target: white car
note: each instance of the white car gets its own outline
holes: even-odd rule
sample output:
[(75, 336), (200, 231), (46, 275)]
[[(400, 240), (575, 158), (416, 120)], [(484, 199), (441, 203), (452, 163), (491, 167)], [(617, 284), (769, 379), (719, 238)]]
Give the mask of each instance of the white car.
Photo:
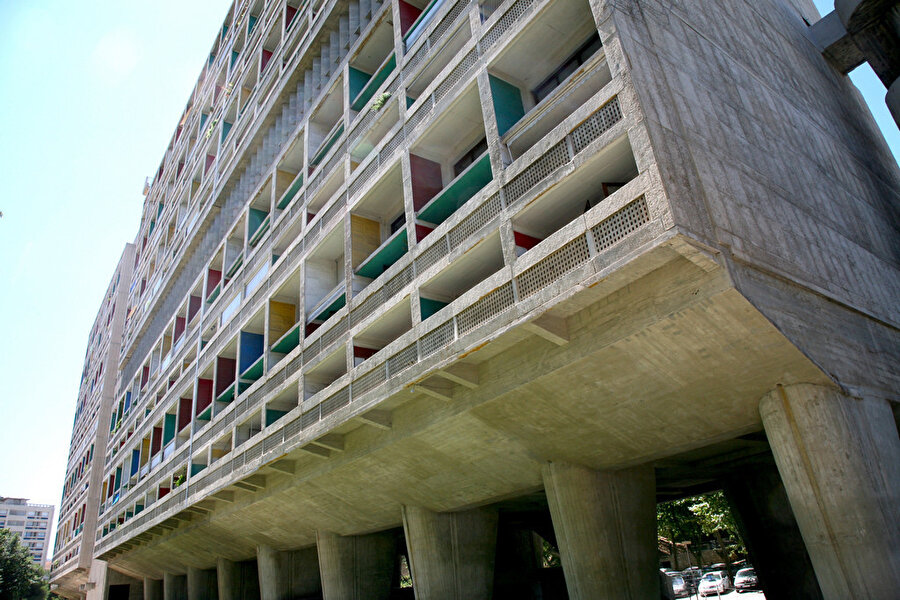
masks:
[(732, 587), (730, 578), (726, 572), (722, 571), (714, 571), (704, 574), (700, 581), (698, 591), (700, 596), (705, 596), (726, 593)]

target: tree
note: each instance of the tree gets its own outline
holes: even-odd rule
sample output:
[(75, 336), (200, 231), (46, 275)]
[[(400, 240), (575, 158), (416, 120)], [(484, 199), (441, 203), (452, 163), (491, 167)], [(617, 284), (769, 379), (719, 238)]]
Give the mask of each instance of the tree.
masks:
[(17, 534), (5, 529), (0, 529), (0, 600), (43, 600), (47, 594), (47, 585), (44, 579), (44, 571), (33, 562), (30, 551), (22, 543)]
[[(717, 545), (717, 550), (723, 561), (729, 568), (739, 554), (745, 554), (743, 541), (727, 500), (722, 490), (694, 498), (690, 508), (691, 513), (695, 515), (704, 534), (714, 537)], [(734, 542), (731, 544), (724, 543), (726, 537)]]
[(690, 507), (696, 499), (691, 498), (659, 503), (657, 509), (658, 534), (671, 541), (675, 563), (673, 568), (680, 569), (678, 562), (677, 543), (690, 542), (689, 549), (694, 555), (698, 566), (702, 564), (701, 551), (701, 544), (703, 532), (697, 517), (691, 512)]

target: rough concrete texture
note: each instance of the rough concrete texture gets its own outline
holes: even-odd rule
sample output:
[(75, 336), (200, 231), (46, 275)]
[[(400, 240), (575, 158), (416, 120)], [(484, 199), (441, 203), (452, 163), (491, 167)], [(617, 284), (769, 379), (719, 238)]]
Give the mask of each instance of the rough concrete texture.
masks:
[(357, 536), (341, 536), (328, 532), (318, 531), (317, 536), (317, 547), (323, 595), (324, 600), (385, 600), (390, 597), (397, 549), (397, 540), (394, 532), (386, 532)]
[(761, 400), (760, 412), (779, 471), (822, 590), (825, 599), (894, 599), (900, 586), (900, 466), (900, 441), (889, 403), (879, 398), (850, 398), (834, 388), (804, 384), (776, 388)]
[(163, 578), (163, 592), (165, 600), (188, 600), (188, 595), (187, 576), (183, 574), (179, 574), (166, 572)]
[(198, 569), (190, 566), (187, 571), (187, 586), (188, 600), (217, 600), (218, 596), (217, 573), (216, 569)]
[(412, 578), (417, 600), (442, 600), (487, 599), (492, 598), (494, 564), (497, 534), (497, 511), (490, 509), (477, 509), (452, 513), (437, 513), (419, 506), (403, 506), (403, 520)]
[(646, 599), (658, 597), (656, 533), (656, 499), (653, 467), (647, 466), (611, 472), (599, 472), (580, 466), (551, 461), (543, 467), (543, 479), (564, 570), (569, 598), (574, 600), (603, 599)]
[(144, 578), (143, 583), (143, 595), (144, 600), (164, 600), (163, 580)]
[(260, 596), (261, 600), (284, 600), (309, 596), (321, 592), (321, 581), (319, 575), (317, 552), (315, 546), (293, 551), (278, 551), (270, 546), (262, 545), (258, 547), (257, 558)]
[[(851, 334), (855, 345), (898, 346), (896, 327), (900, 322), (898, 252), (900, 171), (852, 83), (827, 64), (807, 35), (802, 16), (812, 23), (818, 19), (810, 2), (731, 2), (725, 15), (701, 0), (672, 3), (644, 0), (640, 2), (597, 2), (602, 36), (619, 38), (633, 85), (645, 117), (650, 139), (677, 225), (725, 254), (740, 290), (820, 366), (848, 386), (877, 386), (886, 391), (897, 388), (896, 353), (876, 354), (867, 358), (874, 369), (891, 372), (890, 379), (871, 382), (840, 354), (841, 341), (830, 342), (815, 335), (818, 299), (805, 297), (822, 295), (839, 306), (830, 313), (838, 328)], [(771, 302), (765, 289), (744, 282), (761, 275), (741, 273), (747, 270), (761, 271), (766, 278), (790, 287), (791, 302)]]

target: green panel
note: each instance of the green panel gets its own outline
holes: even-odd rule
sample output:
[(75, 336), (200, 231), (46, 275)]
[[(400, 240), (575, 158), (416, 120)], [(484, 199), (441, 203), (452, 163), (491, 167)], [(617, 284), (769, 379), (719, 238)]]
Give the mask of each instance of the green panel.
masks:
[(207, 303), (213, 303), (220, 294), (222, 285), (218, 283), (207, 299)]
[(199, 420), (203, 420), (207, 421), (211, 420), (212, 405), (210, 405), (196, 418)]
[(264, 356), (260, 356), (245, 372), (241, 374), (241, 379), (256, 381), (263, 375)]
[(233, 382), (229, 387), (224, 390), (216, 399), (217, 402), (230, 402), (233, 400), (235, 391), (235, 385)]
[(353, 102), (351, 106), (352, 110), (361, 111), (373, 96), (375, 92), (387, 78), (396, 66), (396, 58), (394, 54), (391, 55), (375, 75), (371, 78)]
[(270, 215), (266, 214), (266, 217), (252, 235), (249, 240), (249, 244), (252, 246), (255, 246), (263, 236), (269, 228), (270, 222)]
[(503, 135), (516, 123), (523, 117), (525, 113), (520, 90), (511, 84), (489, 74), (489, 79), (498, 128), (499, 136)]
[(439, 193), (418, 215), (419, 219), (438, 226), (493, 179), (488, 154), (486, 153), (471, 165), (446, 188)]
[(446, 306), (448, 303), (421, 297), (420, 298), (421, 318), (423, 321), (431, 316)]
[(356, 98), (363, 89), (371, 78), (371, 75), (360, 70), (350, 66), (348, 79), (350, 98)]
[(341, 294), (340, 296), (324, 309), (318, 313), (313, 320), (317, 320), (323, 322), (327, 321), (331, 316), (345, 306), (346, 302), (346, 294)]
[(251, 238), (268, 216), (268, 212), (259, 209), (251, 208), (250, 207), (248, 215), (248, 234)]
[(270, 425), (282, 417), (287, 414), (287, 412), (278, 410), (270, 409), (266, 409), (266, 426)]
[(176, 426), (176, 415), (172, 414), (166, 414), (164, 419), (163, 438), (162, 446), (165, 446), (174, 438)]
[(201, 113), (201, 116), (200, 129), (203, 129), (207, 120), (209, 116), (209, 115), (205, 113)]
[(415, 99), (408, 96), (407, 96), (406, 100), (407, 108), (409, 108), (415, 101)]
[(191, 466), (191, 476), (195, 475), (200, 472), (207, 467), (205, 466), (207, 465), (200, 464), (196, 464), (192, 463)]
[(300, 335), (300, 323), (297, 323), (276, 342), (272, 347), (272, 351), (274, 352), (286, 354), (290, 352), (299, 345)]
[(303, 186), (303, 174), (300, 173), (285, 193), (279, 202), (276, 208), (283, 210), (290, 202)]
[(224, 142), (228, 135), (231, 129), (233, 124), (228, 122), (223, 122), (223, 126), (222, 130), (221, 141)]
[(375, 279), (404, 255), (408, 249), (406, 228), (400, 230), (374, 253), (367, 258), (357, 271), (359, 275), (373, 279)]
[(233, 67), (238, 58), (240, 54), (236, 51), (232, 51), (232, 55), (231, 60), (230, 67)]
[(144, 506), (141, 504), (137, 504), (135, 507), (135, 513), (136, 515), (143, 511), (144, 510)]
[(258, 20), (258, 17), (251, 15), (249, 15), (248, 20), (248, 34), (252, 32)]

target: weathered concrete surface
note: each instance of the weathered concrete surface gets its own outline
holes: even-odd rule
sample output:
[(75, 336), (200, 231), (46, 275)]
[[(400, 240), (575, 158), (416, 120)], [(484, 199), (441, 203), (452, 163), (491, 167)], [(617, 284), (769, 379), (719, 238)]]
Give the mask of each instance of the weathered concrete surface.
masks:
[(890, 405), (886, 400), (874, 398), (850, 398), (834, 387), (801, 384), (776, 388), (761, 400), (760, 412), (776, 462), (825, 599), (893, 599), (900, 587), (900, 467), (900, 441)]
[(188, 600), (188, 595), (187, 576), (183, 574), (179, 574), (166, 572), (163, 578), (163, 588), (164, 600)]
[(217, 574), (216, 569), (201, 569), (189, 567), (187, 571), (187, 586), (188, 600), (218, 600)]
[(144, 578), (143, 583), (143, 588), (144, 600), (164, 600), (163, 581), (158, 579)]
[(566, 580), (569, 598), (574, 600), (605, 599), (646, 599), (658, 597), (658, 563), (656, 533), (656, 494), (653, 468), (649, 465), (611, 472), (599, 472), (576, 465), (553, 462), (544, 465), (543, 477)]
[(321, 582), (319, 574), (317, 553), (315, 546), (291, 551), (279, 551), (267, 545), (258, 546), (257, 560), (259, 579), (260, 600), (287, 600), (293, 598), (301, 598), (314, 595), (321, 591)]
[(417, 600), (441, 600), (488, 599), (492, 598), (495, 551), (497, 538), (497, 511), (488, 508), (450, 513), (437, 513), (422, 507), (403, 506), (403, 520), (412, 577)]
[(397, 549), (397, 535), (392, 531), (356, 536), (340, 536), (330, 532), (318, 531), (317, 536), (317, 548), (324, 600), (385, 600), (390, 596)]

